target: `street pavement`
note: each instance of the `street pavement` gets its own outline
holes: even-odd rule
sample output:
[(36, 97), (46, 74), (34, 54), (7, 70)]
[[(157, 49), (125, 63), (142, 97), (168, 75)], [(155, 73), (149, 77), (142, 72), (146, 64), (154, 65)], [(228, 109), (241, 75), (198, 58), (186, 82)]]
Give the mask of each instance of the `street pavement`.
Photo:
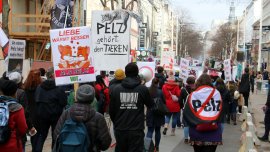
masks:
[[(217, 152), (238, 152), (238, 151), (240, 147), (240, 139), (242, 134), (241, 127), (242, 122), (238, 121), (237, 125), (235, 126), (231, 124), (225, 124), (225, 126), (223, 136), (223, 145), (219, 146), (218, 145)], [(189, 145), (184, 143), (184, 139), (183, 130), (181, 127), (180, 129), (176, 129), (176, 136), (170, 136), (170, 131), (169, 129), (166, 136), (162, 135), (161, 139), (160, 148), (160, 152), (193, 152), (193, 148)], [(256, 93), (250, 95), (250, 99), (251, 103), (253, 120), (257, 130), (257, 135), (262, 136), (264, 132), (264, 126), (263, 122), (264, 116), (263, 112), (261, 108), (265, 104), (266, 100), (267, 97), (266, 92), (254, 92)], [(258, 151), (259, 152), (270, 152), (270, 143), (268, 142), (261, 142), (261, 145), (256, 147)], [(51, 138), (50, 133), (44, 145), (44, 147), (43, 151), (46, 152), (50, 152), (51, 142)], [(31, 146), (28, 141), (26, 148), (26, 152), (31, 152)], [(113, 146), (106, 151), (108, 152), (113, 152), (114, 150), (114, 146)], [(114, 136), (113, 139), (112, 146), (115, 142)], [(113, 136), (112, 130), (112, 125), (110, 128), (112, 135)]]

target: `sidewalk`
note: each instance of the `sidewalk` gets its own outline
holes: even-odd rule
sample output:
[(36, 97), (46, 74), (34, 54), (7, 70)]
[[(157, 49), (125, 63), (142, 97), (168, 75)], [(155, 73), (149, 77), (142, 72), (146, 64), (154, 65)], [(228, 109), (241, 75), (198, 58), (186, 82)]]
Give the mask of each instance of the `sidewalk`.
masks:
[[(261, 108), (265, 105), (267, 99), (267, 95), (266, 92), (262, 93), (258, 92), (257, 94), (255, 93), (250, 95), (250, 98), (252, 110), (253, 121), (255, 125), (257, 130), (257, 134), (258, 136), (262, 136), (264, 133), (265, 128), (264, 127), (264, 114)], [(270, 143), (268, 142), (261, 142), (261, 145), (257, 147), (258, 151), (259, 152), (270, 152)]]

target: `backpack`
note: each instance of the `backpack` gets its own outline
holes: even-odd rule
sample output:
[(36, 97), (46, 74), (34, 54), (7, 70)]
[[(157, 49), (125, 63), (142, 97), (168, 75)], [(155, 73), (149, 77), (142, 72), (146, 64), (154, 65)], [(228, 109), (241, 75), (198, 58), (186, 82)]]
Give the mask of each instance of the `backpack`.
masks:
[(153, 113), (157, 115), (167, 115), (165, 114), (169, 113), (169, 111), (167, 107), (163, 102), (161, 99), (162, 98), (154, 98), (154, 100)]
[(106, 87), (102, 89), (99, 94), (99, 97), (97, 102), (98, 110), (99, 113), (104, 113), (104, 110), (106, 102), (106, 98), (104, 92), (104, 91), (106, 88)]
[(53, 151), (54, 152), (89, 152), (90, 144), (91, 143), (89, 137), (88, 138), (88, 133), (85, 124), (82, 122), (77, 122), (71, 119), (71, 118), (66, 120), (58, 137), (54, 148)]
[(9, 117), (9, 104), (18, 103), (14, 101), (3, 101), (5, 102), (0, 102), (0, 144), (4, 144), (5, 143), (9, 140), (11, 133), (11, 131), (8, 125)]

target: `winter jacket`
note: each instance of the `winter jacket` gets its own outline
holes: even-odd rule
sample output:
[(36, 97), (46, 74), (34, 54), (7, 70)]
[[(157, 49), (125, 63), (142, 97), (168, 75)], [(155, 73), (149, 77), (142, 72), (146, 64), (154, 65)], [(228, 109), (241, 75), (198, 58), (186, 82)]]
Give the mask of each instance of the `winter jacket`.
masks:
[(112, 90), (110, 98), (111, 99), (109, 107), (109, 111), (110, 117), (114, 125), (114, 130), (124, 131), (143, 130), (144, 128), (144, 105), (146, 105), (148, 109), (149, 108), (153, 107), (153, 102), (149, 92), (146, 86), (141, 85), (141, 82), (139, 78), (135, 77), (127, 77), (122, 81), (121, 85), (119, 85), (115, 86), (114, 90)]
[(111, 143), (112, 139), (109, 132), (105, 119), (101, 114), (96, 112), (91, 106), (90, 104), (76, 103), (73, 104), (70, 109), (64, 111), (60, 118), (54, 131), (54, 135), (53, 138), (56, 139), (60, 133), (63, 126), (66, 120), (71, 118), (73, 120), (79, 122), (84, 122), (85, 125), (87, 129), (89, 138), (91, 142), (91, 144), (94, 143), (90, 146), (93, 147), (89, 149), (89, 152), (94, 152), (93, 148), (96, 147), (98, 152), (107, 150), (109, 147)]
[(187, 86), (182, 88), (181, 91), (181, 93), (179, 99), (180, 107), (183, 108), (186, 102), (188, 96), (193, 90), (188, 84)]
[(167, 82), (163, 85), (162, 90), (166, 103), (166, 105), (169, 111), (172, 112), (179, 112), (180, 110), (180, 106), (179, 102), (177, 102), (173, 101), (172, 96), (172, 95), (176, 95), (179, 99), (181, 91), (177, 83), (175, 83), (170, 81), (168, 82)]
[[(22, 152), (22, 137), (26, 134), (27, 128), (26, 120), (24, 114), (24, 109), (21, 104), (17, 103), (15, 104), (10, 104), (9, 106), (10, 114), (8, 123), (9, 127), (11, 130), (11, 134), (10, 138), (8, 142), (4, 144), (0, 144), (0, 151), (3, 152)], [(10, 99), (16, 101), (16, 99), (8, 98), (10, 97), (0, 96), (0, 102), (7, 101), (5, 100)]]
[(114, 79), (111, 80), (109, 84), (109, 89), (110, 91), (113, 90), (113, 89), (116, 85), (121, 84), (122, 80), (118, 80), (114, 78)]
[(250, 81), (249, 74), (245, 74), (247, 73), (243, 74), (240, 82), (239, 88), (239, 92), (242, 93), (249, 93), (250, 91)]
[(109, 97), (109, 89), (106, 87), (102, 85), (98, 84), (95, 85), (95, 89), (96, 97), (97, 101), (99, 101), (100, 93), (103, 89), (105, 97), (105, 105), (103, 110), (105, 110), (102, 112), (106, 112), (107, 111), (110, 100)]
[(230, 104), (231, 104), (233, 100), (232, 101), (233, 96), (230, 95), (230, 93), (227, 88), (221, 88), (217, 86), (217, 90), (220, 92), (222, 100), (222, 108), (223, 106), (222, 111), (221, 122), (225, 122), (224, 121), (225, 118), (224, 118), (226, 114), (229, 114), (230, 110)]
[[(163, 125), (164, 125), (165, 121), (164, 116), (160, 115), (158, 115), (154, 114), (152, 108), (147, 108), (146, 117), (146, 125), (149, 127), (159, 127)], [(165, 104), (165, 100), (161, 90), (157, 88), (157, 92), (156, 95), (152, 96), (152, 99), (156, 98), (160, 98), (163, 103)]]
[(67, 104), (67, 98), (65, 92), (60, 88), (55, 85), (55, 81), (51, 79), (49, 79), (41, 83), (41, 85), (37, 87), (35, 94), (35, 98), (37, 109), (37, 116), (38, 118), (42, 118), (48, 120), (53, 120), (51, 119), (57, 120), (61, 115), (64, 108)]

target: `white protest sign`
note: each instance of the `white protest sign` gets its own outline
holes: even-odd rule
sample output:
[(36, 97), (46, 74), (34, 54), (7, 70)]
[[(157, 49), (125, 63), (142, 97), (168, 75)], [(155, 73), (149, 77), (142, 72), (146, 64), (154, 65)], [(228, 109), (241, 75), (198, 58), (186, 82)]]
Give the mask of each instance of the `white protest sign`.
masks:
[(50, 30), (50, 35), (52, 50), (53, 59), (53, 63), (55, 74), (56, 85), (62, 85), (69, 84), (86, 82), (95, 81), (95, 72), (93, 64), (93, 59), (92, 54), (90, 50), (90, 27), (73, 27), (75, 28), (58, 29)]
[(17, 71), (21, 73), (22, 73), (23, 69), (23, 61), (25, 57), (25, 47), (26, 43), (25, 40), (12, 39), (8, 40), (10, 41), (8, 55), (8, 69), (7, 67), (8, 73), (9, 73), (13, 71)]
[(187, 77), (188, 79), (189, 71), (189, 60), (185, 59), (186, 58), (181, 58), (180, 65), (180, 67), (179, 78), (183, 79), (183, 82), (186, 82)]
[(187, 75), (192, 75), (197, 79), (202, 75), (203, 71), (203, 67), (201, 66), (190, 66), (189, 69), (189, 74)]
[(139, 69), (139, 73), (143, 75), (147, 81), (146, 86), (149, 87), (151, 86), (151, 82), (155, 75), (155, 62), (137, 62), (137, 65)]
[(231, 81), (232, 79), (231, 64), (230, 59), (226, 59), (228, 60), (224, 60), (224, 69), (225, 77), (225, 81)]
[(0, 28), (0, 43), (1, 47), (3, 47), (8, 43), (8, 39), (2, 28)]
[(163, 49), (165, 50), (161, 51), (161, 63), (160, 65), (164, 67), (165, 70), (173, 70), (174, 60), (175, 52), (171, 50), (167, 49)]
[(130, 46), (130, 30), (131, 18), (128, 12), (121, 10), (114, 11), (92, 11), (92, 40), (91, 51), (93, 52), (94, 58), (95, 67), (99, 70), (104, 71), (114, 71), (119, 68), (124, 69), (129, 62)]

